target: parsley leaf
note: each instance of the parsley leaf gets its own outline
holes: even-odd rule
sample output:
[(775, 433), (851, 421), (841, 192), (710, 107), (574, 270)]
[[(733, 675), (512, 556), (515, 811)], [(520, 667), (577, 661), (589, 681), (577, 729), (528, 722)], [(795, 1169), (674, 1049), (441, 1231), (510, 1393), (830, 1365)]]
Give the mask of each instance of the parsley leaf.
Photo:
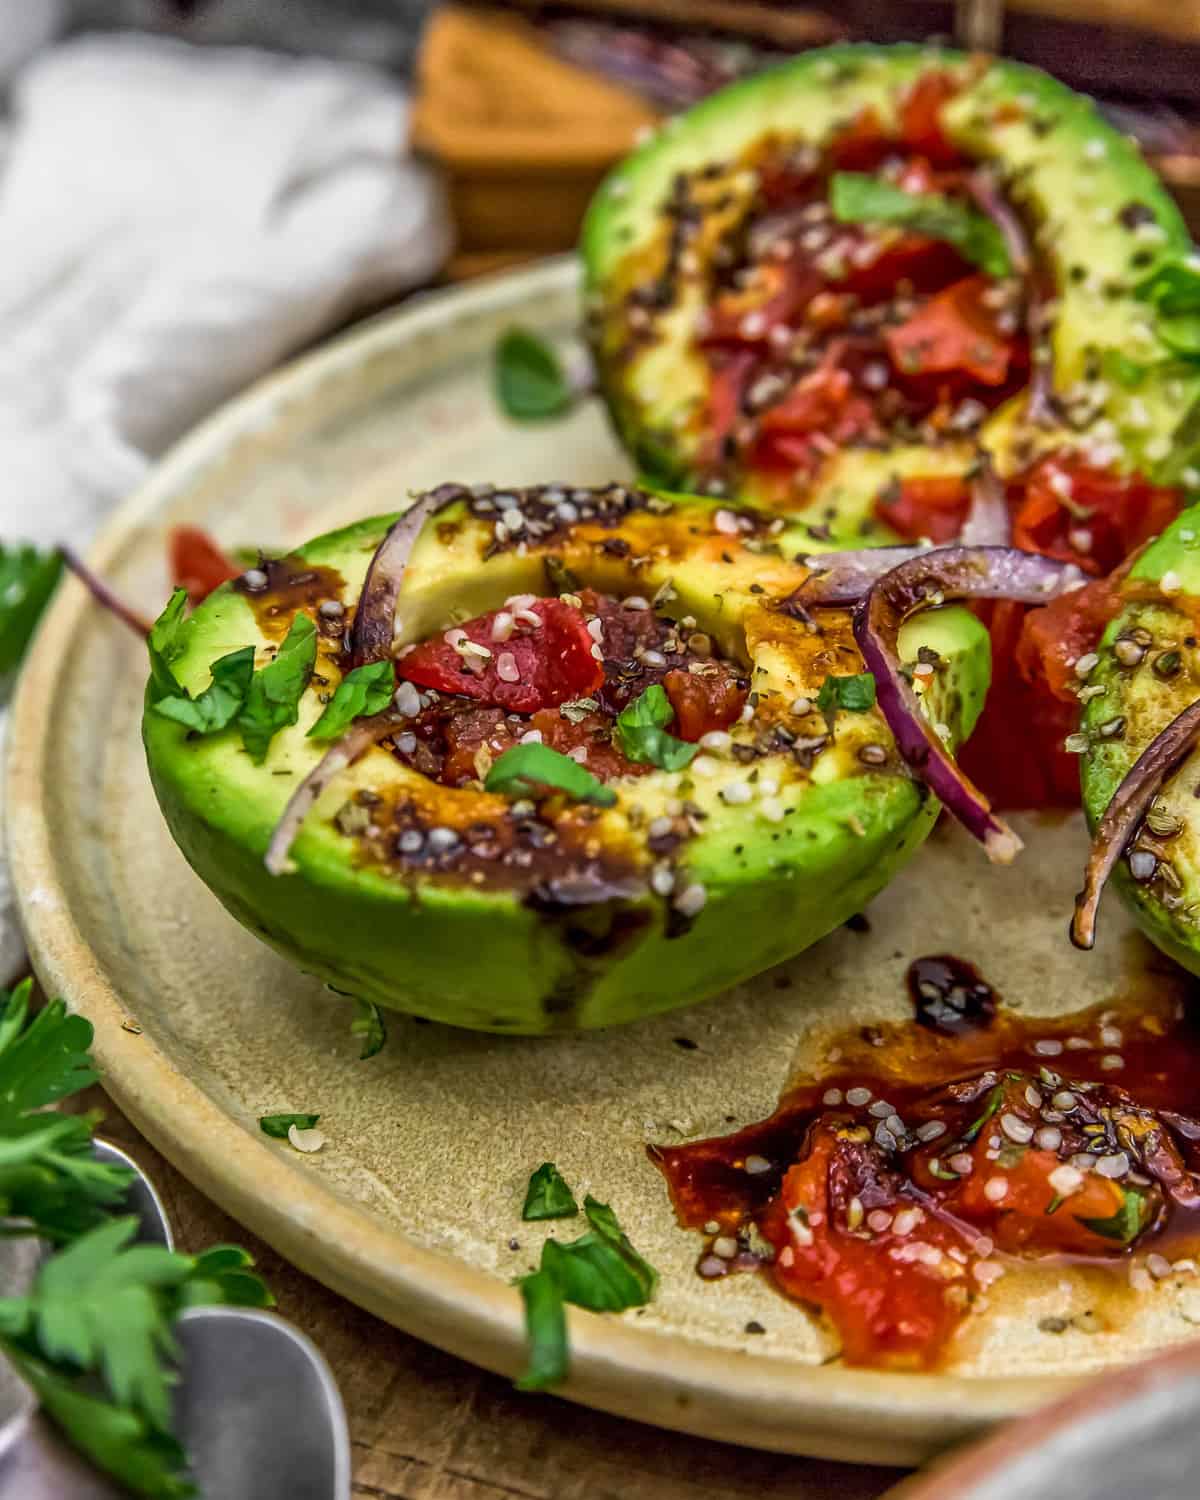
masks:
[(391, 660), (383, 660), (353, 668), (338, 685), (332, 698), (308, 732), (308, 737), (321, 741), (337, 738), (358, 717), (379, 713), (387, 707), (395, 690), (395, 668)]
[(378, 1054), (385, 1045), (387, 1038), (386, 1026), (379, 1006), (372, 1002), (355, 996), (356, 1014), (350, 1027), (351, 1036), (362, 1037), (362, 1049), (359, 1055), (360, 1060), (366, 1060)]
[(247, 646), (221, 657), (211, 665), (211, 683), (194, 700), (185, 692), (164, 697), (153, 704), (153, 711), (201, 735), (216, 733), (228, 727), (244, 704), (253, 674), (255, 651), (254, 646)]
[(1126, 1245), (1131, 1244), (1142, 1230), (1148, 1206), (1142, 1195), (1133, 1190), (1124, 1190), (1121, 1206), (1112, 1216), (1102, 1219), (1077, 1217), (1079, 1222), (1092, 1232), (1102, 1237)]
[(523, 1390), (543, 1390), (561, 1383), (567, 1377), (569, 1360), (564, 1297), (561, 1287), (551, 1272), (543, 1269), (521, 1278), (518, 1285), (524, 1304), (529, 1357), (525, 1371), (516, 1381), (517, 1388)]
[(0, 678), (12, 672), (20, 663), (40, 617), (54, 590), (62, 571), (62, 557), (56, 552), (43, 553), (31, 546), (6, 546), (0, 543)]
[(675, 719), (675, 711), (661, 684), (651, 684), (617, 716), (614, 728), (614, 740), (627, 758), (634, 762), (651, 764), (668, 771), (680, 770), (690, 764), (697, 752), (698, 746), (681, 740), (665, 732), (665, 727)]
[(544, 1162), (531, 1174), (521, 1217), (525, 1221), (535, 1221), (576, 1216), (579, 1212), (578, 1205), (570, 1189), (553, 1163)]
[(570, 1303), (595, 1311), (619, 1311), (649, 1302), (657, 1286), (657, 1272), (639, 1255), (621, 1228), (611, 1208), (588, 1195), (583, 1206), (591, 1229), (566, 1245), (549, 1238), (543, 1246), (539, 1271), (518, 1282), (525, 1301), (529, 1364), (517, 1384), (520, 1389), (543, 1389), (563, 1379), (569, 1366), (563, 1303)]
[(904, 227), (925, 236), (951, 244), (962, 256), (993, 277), (1006, 277), (1013, 271), (1003, 237), (989, 218), (969, 205), (938, 194), (910, 193), (878, 178), (866, 174), (838, 172), (831, 178), (830, 199), (834, 219), (844, 223), (866, 222)]
[(1168, 261), (1155, 269), (1135, 289), (1135, 296), (1154, 306), (1156, 330), (1162, 341), (1179, 358), (1191, 361), (1200, 359), (1200, 272), (1185, 263)]
[(839, 709), (858, 712), (866, 711), (874, 705), (876, 700), (876, 689), (874, 675), (869, 672), (850, 676), (827, 676), (823, 683), (816, 699), (817, 708), (827, 716), (834, 714)]
[(574, 800), (602, 806), (613, 806), (617, 795), (572, 758), (541, 744), (532, 743), (515, 745), (497, 757), (484, 782), (485, 790), (517, 798), (536, 797), (544, 788), (561, 791)]
[(183, 653), (185, 642), (183, 633), (188, 596), (186, 589), (181, 587), (175, 589), (159, 617), (152, 626), (147, 640), (151, 666), (150, 693), (152, 702), (169, 695), (181, 695), (183, 690), (174, 673), (173, 666)]
[(309, 1129), (314, 1127), (320, 1119), (320, 1114), (296, 1113), (281, 1113), (259, 1117), (258, 1123), (264, 1134), (276, 1139), (287, 1140), (289, 1128), (294, 1125), (298, 1129)]
[(994, 1116), (1003, 1104), (1004, 1092), (1003, 1086), (998, 1084), (993, 1088), (988, 1096), (983, 1112), (967, 1129), (961, 1136), (962, 1143), (971, 1143), (976, 1139), (986, 1122)]
[(506, 331), (499, 340), (494, 351), (493, 382), (497, 402), (506, 415), (517, 421), (546, 419), (565, 412), (572, 403), (572, 392), (561, 361), (549, 345), (528, 330), (514, 327)]
[(271, 741), (279, 730), (296, 723), (299, 716), (299, 702), (309, 682), (316, 659), (317, 641), (316, 625), (307, 614), (300, 612), (294, 617), (290, 628), (273, 661), (253, 675), (245, 703), (236, 721), (241, 734), (243, 745), (257, 764), (265, 759)]

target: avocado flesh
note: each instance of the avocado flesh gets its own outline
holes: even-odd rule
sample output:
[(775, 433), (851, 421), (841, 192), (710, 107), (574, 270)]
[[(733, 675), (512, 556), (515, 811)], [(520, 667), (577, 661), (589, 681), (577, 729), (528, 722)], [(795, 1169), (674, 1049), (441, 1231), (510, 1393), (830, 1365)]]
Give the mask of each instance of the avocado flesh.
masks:
[[(1057, 418), (1043, 426), (1026, 422), (1023, 392), (1003, 404), (983, 423), (976, 437), (1003, 477), (1019, 472), (1043, 452), (1081, 447), (1098, 465), (1172, 484), (1189, 458), (1171, 439), (1200, 393), (1200, 373), (1172, 361), (1149, 306), (1132, 292), (1161, 263), (1185, 259), (1192, 246), (1179, 210), (1134, 145), (1102, 119), (1092, 102), (1034, 68), (924, 47), (849, 46), (818, 50), (721, 91), (676, 119), (611, 173), (592, 201), (581, 238), (589, 324), (603, 392), (618, 434), (651, 481), (695, 488), (709, 378), (706, 360), (692, 340), (696, 321), (709, 299), (711, 249), (722, 229), (745, 216), (756, 184), (741, 165), (771, 136), (820, 149), (863, 110), (875, 109), (886, 128), (896, 124), (904, 94), (925, 72), (948, 73), (966, 81), (942, 112), (943, 130), (972, 159), (996, 164), (1007, 197), (1025, 219), (1036, 254), (1052, 275), (1056, 308), (1052, 336), (1055, 392), (1062, 400)], [(976, 444), (960, 442), (898, 450), (889, 468), (886, 454), (853, 448), (823, 464), (796, 505), (805, 517), (820, 517), (844, 543), (877, 544), (894, 539), (877, 521), (862, 527), (878, 489), (874, 471), (882, 466), (885, 478), (966, 472), (976, 458)], [(715, 163), (727, 168), (710, 186), (727, 204), (688, 242), (699, 263), (694, 273), (678, 276), (676, 302), (656, 318), (652, 334), (632, 347), (622, 319), (625, 296), (662, 273), (666, 254), (661, 211), (676, 176)], [(1105, 356), (1114, 353), (1149, 369), (1130, 386), (1108, 377)], [(771, 481), (749, 472), (737, 496), (754, 504), (770, 501)], [(844, 475), (858, 462), (870, 466), (869, 478), (847, 487)]]
[[(1104, 688), (1087, 702), (1081, 724), (1090, 744), (1081, 765), (1084, 808), (1094, 830), (1122, 780), (1151, 741), (1200, 694), (1200, 507), (1185, 509), (1141, 556), (1129, 573), (1130, 590), (1148, 594), (1146, 599), (1131, 599), (1108, 627), (1097, 650), (1100, 662), (1087, 678), (1087, 688)], [(1200, 753), (1194, 750), (1164, 785), (1154, 806), (1181, 829), (1170, 838), (1153, 838), (1144, 827), (1135, 843), (1156, 853), (1161, 861), (1156, 879), (1143, 885), (1132, 878), (1126, 858), (1120, 859), (1110, 880), (1148, 939), (1193, 973), (1200, 972)], [(1113, 648), (1137, 629), (1147, 631), (1153, 640), (1136, 666), (1122, 665)], [(1156, 588), (1166, 578), (1169, 593), (1156, 596)], [(1115, 719), (1124, 721), (1118, 734), (1111, 732)]]
[[(635, 892), (582, 911), (539, 912), (515, 890), (379, 863), (334, 821), (356, 792), (368, 790), (386, 807), (411, 797), (428, 823), (457, 826), (508, 816), (508, 802), (479, 790), (437, 785), (376, 747), (326, 789), (292, 847), (295, 873), (272, 878), (262, 858), (288, 797), (322, 752), (305, 734), (323, 706), (312, 685), (301, 701), (299, 723), (275, 736), (263, 765), (254, 766), (233, 730), (200, 740), (148, 707), (142, 727), (153, 784), (172, 833), (195, 870), (236, 917), (276, 949), (337, 988), (399, 1009), (473, 1029), (531, 1033), (616, 1024), (698, 1000), (795, 954), (855, 913), (881, 889), (926, 836), (939, 807), (901, 767), (879, 711), (838, 713), (833, 740), (806, 772), (788, 752), (773, 752), (750, 766), (708, 755), (687, 771), (614, 780), (619, 803), (591, 825)], [(808, 574), (796, 555), (812, 548), (802, 527), (742, 540), (718, 529), (716, 504), (671, 496), (610, 526), (579, 524), (541, 545), (503, 550), (484, 560), (493, 527), (458, 503), (425, 528), (411, 559), (398, 605), (397, 644), (418, 640), (521, 592), (547, 593), (544, 556), (552, 552), (586, 584), (613, 594), (650, 596), (669, 582), (672, 615), (692, 614), (728, 654), (750, 666), (762, 716), (814, 733), (824, 727), (819, 713), (789, 719), (786, 704), (817, 693), (826, 676), (863, 670), (845, 613), (829, 611), (819, 635), (772, 607)], [(987, 632), (966, 611), (944, 607), (913, 618), (901, 639), (906, 661), (927, 644), (942, 657), (928, 695), (929, 711), (957, 739), (969, 732), (982, 705), (990, 668)], [(175, 671), (190, 692), (207, 686), (210, 662), (246, 643), (267, 644), (258, 605), (226, 584), (194, 612)], [(687, 880), (705, 886), (708, 901), (683, 933), (669, 902), (650, 892), (645, 828), (683, 797), (706, 815), (675, 857)], [(348, 611), (357, 599), (370, 557), (392, 518), (382, 516), (318, 539), (299, 551), (300, 560), (336, 569)], [(753, 773), (780, 782), (776, 795), (727, 806), (720, 789)], [(595, 813), (571, 805), (556, 814), (540, 811), (564, 839)], [(339, 675), (332, 646), (325, 642), (316, 669), (332, 689)], [(889, 747), (885, 767), (866, 766), (857, 753), (867, 742)], [(291, 620), (287, 609), (270, 621), (270, 640), (280, 639)]]

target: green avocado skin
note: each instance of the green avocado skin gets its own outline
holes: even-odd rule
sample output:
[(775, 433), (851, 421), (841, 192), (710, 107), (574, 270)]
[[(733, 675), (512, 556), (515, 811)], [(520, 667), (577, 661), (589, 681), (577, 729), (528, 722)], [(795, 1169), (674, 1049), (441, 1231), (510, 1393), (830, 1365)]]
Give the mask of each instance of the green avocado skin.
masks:
[[(1130, 601), (1108, 627), (1097, 650), (1100, 662), (1087, 678), (1088, 686), (1105, 688), (1085, 705), (1081, 726), (1090, 744), (1080, 761), (1083, 801), (1090, 828), (1095, 829), (1122, 780), (1155, 736), (1200, 695), (1200, 656), (1195, 645), (1197, 618), (1177, 608), (1166, 597)], [(1143, 885), (1133, 880), (1124, 859), (1118, 862), (1109, 881), (1145, 935), (1166, 954), (1192, 972), (1200, 975), (1200, 924), (1197, 920), (1200, 885), (1200, 817), (1194, 789), (1200, 784), (1200, 756), (1194, 751), (1164, 787), (1162, 797), (1184, 825), (1184, 832), (1164, 846), (1181, 888), (1178, 903), (1164, 904), (1161, 882)], [(1134, 583), (1170, 583), (1172, 596), (1200, 597), (1200, 504), (1184, 510), (1141, 556), (1128, 575)], [(1138, 627), (1148, 631), (1155, 641), (1137, 667), (1122, 666), (1113, 651), (1116, 641)], [(1154, 669), (1164, 653), (1179, 652), (1180, 669), (1167, 678)], [(1116, 718), (1125, 721), (1119, 737), (1103, 732)]]
[[(696, 838), (688, 848), (687, 869), (707, 887), (708, 902), (684, 934), (668, 937), (666, 903), (652, 897), (589, 910), (587, 917), (540, 914), (510, 894), (391, 873), (355, 863), (355, 843), (337, 830), (330, 816), (344, 794), (326, 793), (292, 847), (296, 873), (272, 877), (262, 862), (270, 835), (291, 790), (317, 757), (303, 735), (321, 708), (310, 688), (297, 726), (276, 736), (264, 766), (254, 767), (233, 730), (200, 740), (146, 706), (142, 734), (154, 789), (171, 833), (192, 867), (238, 921), (295, 964), (339, 990), (417, 1015), (475, 1030), (531, 1034), (614, 1025), (699, 1001), (801, 951), (864, 907), (920, 845), (937, 816), (938, 803), (904, 774), (875, 772), (806, 785), (794, 813), (777, 825), (750, 826), (734, 818)], [(901, 641), (906, 660), (929, 643), (948, 663), (931, 711), (961, 739), (978, 717), (988, 680), (991, 654), (986, 630), (967, 611), (943, 608), (910, 622)], [(245, 597), (226, 584), (192, 615), (177, 672), (191, 692), (203, 686), (216, 656), (261, 637)], [(339, 568), (353, 595), (386, 521), (376, 520), (315, 541), (300, 556)]]
[[(772, 132), (818, 145), (868, 107), (891, 122), (904, 92), (925, 72), (949, 69), (967, 82), (943, 114), (952, 140), (978, 160), (996, 162), (1015, 205), (1038, 225), (1041, 248), (1055, 279), (1060, 310), (1055, 338), (1055, 385), (1061, 391), (1083, 378), (1090, 363), (1114, 349), (1151, 369), (1136, 391), (1114, 388), (1102, 412), (1117, 428), (1131, 466), (1165, 484), (1177, 481), (1181, 448), (1164, 458), (1155, 440), (1177, 429), (1184, 407), (1200, 393), (1200, 380), (1165, 367), (1170, 351), (1160, 344), (1149, 311), (1132, 293), (1154, 265), (1191, 254), (1190, 237), (1178, 207), (1133, 144), (1099, 115), (1094, 103), (1036, 68), (997, 58), (977, 77), (966, 54), (930, 46), (846, 44), (810, 52), (727, 87), (677, 117), (612, 171), (591, 200), (581, 233), (587, 322), (603, 396), (618, 436), (650, 483), (696, 489), (695, 445), (678, 403), (696, 399), (708, 380), (672, 333), (671, 370), (660, 364), (651, 392), (639, 385), (620, 330), (619, 304), (626, 287), (624, 263), (652, 241), (675, 176), (713, 162), (728, 162)], [(995, 129), (993, 113), (1006, 103), (1019, 106), (1028, 122)], [(987, 425), (985, 443), (1002, 456), (1012, 439)], [(1154, 222), (1149, 226), (1119, 212), (1132, 205)], [(755, 503), (752, 477), (740, 498)]]

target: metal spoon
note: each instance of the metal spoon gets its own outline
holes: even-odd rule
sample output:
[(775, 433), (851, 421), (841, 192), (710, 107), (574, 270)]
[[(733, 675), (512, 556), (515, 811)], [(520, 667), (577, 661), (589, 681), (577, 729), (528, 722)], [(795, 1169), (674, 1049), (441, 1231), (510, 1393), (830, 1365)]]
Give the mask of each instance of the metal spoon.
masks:
[[(191, 1458), (194, 1478), (204, 1500), (349, 1500), (351, 1481), (349, 1433), (338, 1387), (323, 1357), (307, 1337), (275, 1314), (247, 1308), (221, 1306), (189, 1309), (177, 1321), (175, 1333), (181, 1349), (180, 1381), (174, 1392), (174, 1430)], [(25, 1386), (0, 1363), (0, 1500), (120, 1500), (120, 1491), (85, 1466), (43, 1418), (33, 1416), (36, 1404)], [(136, 1174), (123, 1207), (140, 1218), (139, 1241), (174, 1248), (172, 1232), (160, 1197), (134, 1160), (108, 1141), (94, 1142), (95, 1156), (130, 1168)], [(0, 1281), (5, 1291), (19, 1293), (31, 1283), (43, 1251), (36, 1241), (0, 1241)], [(14, 1255), (12, 1247), (24, 1247), (24, 1256)]]

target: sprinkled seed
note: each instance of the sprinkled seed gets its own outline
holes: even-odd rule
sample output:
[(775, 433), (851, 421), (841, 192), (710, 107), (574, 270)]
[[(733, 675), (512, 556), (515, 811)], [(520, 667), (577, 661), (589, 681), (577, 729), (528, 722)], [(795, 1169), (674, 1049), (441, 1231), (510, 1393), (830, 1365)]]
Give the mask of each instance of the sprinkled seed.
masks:
[(760, 1155), (752, 1154), (745, 1157), (744, 1168), (746, 1172), (752, 1175), (760, 1175), (772, 1170), (772, 1163)]
[(846, 1228), (850, 1233), (856, 1230), (862, 1225), (864, 1218), (864, 1205), (859, 1197), (853, 1196), (847, 1206)]
[(734, 1259), (738, 1252), (738, 1243), (736, 1239), (730, 1236), (717, 1236), (711, 1246), (712, 1254), (726, 1260)]
[(664, 897), (670, 895), (674, 888), (675, 880), (675, 873), (668, 867), (659, 867), (654, 870), (651, 876), (650, 883), (652, 888), (657, 895)]
[(626, 609), (638, 612), (647, 611), (650, 607), (650, 602), (641, 596), (628, 596), (622, 602), (622, 606)]
[(719, 1234), (721, 1227), (718, 1221), (714, 1220), (708, 1220), (703, 1227), (706, 1234), (713, 1235)]
[(1122, 1150), (1099, 1157), (1096, 1163), (1095, 1170), (1098, 1175), (1112, 1179), (1119, 1178), (1127, 1174), (1130, 1169), (1130, 1162), (1127, 1153)]
[(1052, 1151), (1057, 1151), (1061, 1146), (1063, 1137), (1062, 1132), (1057, 1126), (1047, 1125), (1038, 1129), (1034, 1136), (1034, 1144), (1040, 1149)]
[(411, 829), (403, 832), (400, 836), (398, 842), (398, 847), (401, 853), (412, 854), (419, 852), (424, 846), (424, 836), (419, 830)]
[(1068, 1112), (1075, 1108), (1077, 1101), (1076, 1095), (1068, 1090), (1062, 1090), (1054, 1094), (1052, 1102), (1055, 1109), (1064, 1112)]
[(927, 1143), (937, 1139), (946, 1133), (947, 1128), (944, 1122), (940, 1120), (932, 1120), (924, 1123), (917, 1128), (916, 1133), (918, 1139), (923, 1143)]
[(1157, 1252), (1153, 1252), (1146, 1258), (1146, 1267), (1150, 1275), (1156, 1280), (1160, 1280), (1171, 1274), (1173, 1268), (1170, 1261)]
[(846, 1092), (846, 1102), (854, 1107), (861, 1107), (868, 1104), (872, 1096), (869, 1089), (862, 1087), (855, 1087)]
[(893, 1217), (888, 1211), (881, 1209), (875, 1209), (868, 1214), (866, 1220), (868, 1228), (877, 1233), (886, 1232), (892, 1225)]
[(704, 777), (711, 776), (720, 768), (720, 763), (708, 755), (700, 754), (693, 759), (691, 769), (693, 773)]
[(455, 830), (442, 826), (437, 826), (429, 830), (427, 838), (429, 849), (435, 853), (447, 852), (459, 844), (459, 836)]
[(415, 685), (408, 681), (403, 681), (397, 689), (393, 697), (393, 702), (398, 712), (407, 717), (417, 717), (421, 711), (420, 695)]
[(957, 1153), (947, 1159), (947, 1166), (960, 1176), (970, 1175), (974, 1169), (974, 1160), (970, 1153), (965, 1151)]
[(729, 733), (723, 730), (708, 731), (700, 737), (699, 744), (704, 749), (720, 752), (729, 748), (732, 742)]
[(903, 1137), (907, 1134), (904, 1122), (898, 1114), (890, 1114), (884, 1122), (887, 1127), (898, 1139)]
[(786, 814), (786, 810), (781, 802), (775, 797), (766, 797), (761, 800), (759, 806), (759, 814), (768, 821), (774, 823), (781, 822)]
[(587, 629), (594, 642), (602, 642), (604, 633), (603, 622), (599, 617), (595, 617), (587, 622)]
[(1043, 1102), (1043, 1097), (1040, 1091), (1032, 1084), (1028, 1084), (1025, 1090), (1024, 1096), (1026, 1101), (1032, 1109), (1037, 1110), (1041, 1109)]
[(718, 1257), (711, 1255), (707, 1255), (700, 1260), (697, 1268), (698, 1274), (707, 1279), (713, 1279), (724, 1276), (728, 1270), (727, 1263)]
[(1114, 739), (1122, 737), (1126, 726), (1126, 720), (1124, 716), (1118, 715), (1105, 721), (1098, 726), (1098, 731), (1101, 737), (1107, 739)]
[(913, 1207), (905, 1207), (897, 1212), (892, 1222), (892, 1231), (899, 1236), (907, 1236), (919, 1225), (924, 1216), (920, 1209)]
[(652, 820), (647, 827), (647, 836), (652, 839), (659, 839), (671, 833), (674, 826), (673, 820), (666, 816), (659, 816)]
[(722, 800), (729, 805), (739, 805), (748, 803), (754, 798), (754, 790), (747, 782), (733, 782), (722, 788), (720, 794)]
[(498, 642), (504, 642), (511, 638), (515, 625), (514, 617), (511, 612), (502, 610), (495, 616), (491, 630), (491, 640)]
[(858, 753), (858, 758), (864, 763), (870, 765), (881, 765), (886, 763), (889, 754), (884, 746), (876, 743), (870, 743), (861, 747)]
[[(813, 1232), (806, 1223), (792, 1215), (789, 1225), (792, 1237), (796, 1244), (804, 1248), (810, 1247), (814, 1242)], [(779, 1258), (782, 1265), (790, 1263), (783, 1258), (790, 1252), (790, 1247), (785, 1247)]]
[(893, 1106), (890, 1102), (881, 1099), (872, 1104), (869, 1109), (869, 1113), (874, 1116), (880, 1118), (885, 1118), (895, 1112)]
[(1016, 1143), (1026, 1144), (1033, 1139), (1033, 1127), (1018, 1116), (1010, 1112), (1006, 1112), (1001, 1116), (1000, 1127), (1004, 1135)]
[(843, 1092), (837, 1088), (832, 1088), (824, 1092), (822, 1102), (827, 1106), (835, 1106), (840, 1105), (843, 1101)]
[(598, 661), (603, 661), (603, 650), (599, 644), (593, 643), (590, 649), (590, 653), (593, 658)]
[(534, 629), (541, 629), (543, 622), (540, 616), (531, 609), (522, 607), (513, 611), (514, 619)]
[(714, 529), (725, 535), (738, 535), (740, 530), (737, 516), (732, 511), (725, 509), (718, 509), (713, 518)]
[(580, 764), (585, 764), (588, 758), (588, 748), (585, 744), (573, 748), (567, 752), (567, 756)]
[(293, 1148), (305, 1154), (310, 1154), (320, 1151), (326, 1142), (326, 1136), (322, 1131), (316, 1128), (301, 1128), (292, 1123), (288, 1128), (288, 1139)]
[(1102, 1070), (1109, 1071), (1113, 1071), (1123, 1069), (1124, 1065), (1124, 1058), (1117, 1054), (1107, 1054), (1100, 1059), (1100, 1066)]
[(1101, 1028), (1098, 1034), (1101, 1045), (1111, 1048), (1119, 1047), (1123, 1040), (1123, 1032), (1117, 1027), (1109, 1025)]
[(983, 1188), (984, 1196), (991, 1202), (996, 1203), (1002, 1200), (1008, 1194), (1008, 1183), (1005, 1178), (998, 1176), (993, 1176), (986, 1181)]
[(699, 914), (707, 902), (707, 892), (705, 887), (696, 881), (685, 887), (674, 899), (674, 908), (686, 917), (693, 917)]
[(1135, 641), (1124, 637), (1119, 639), (1114, 643), (1113, 652), (1118, 662), (1124, 667), (1134, 667), (1140, 664), (1146, 653), (1146, 648)]
[(667, 664), (667, 658), (659, 651), (652, 649), (648, 649), (642, 655), (641, 660), (646, 665), (654, 668), (665, 667)]
[(1148, 829), (1158, 838), (1172, 838), (1177, 836), (1183, 831), (1184, 823), (1161, 804), (1156, 802), (1146, 813), (1145, 822)]
[(496, 665), (497, 676), (503, 681), (511, 683), (517, 682), (520, 678), (520, 671), (515, 658), (512, 653), (504, 652), (497, 658)]
[(1061, 1054), (1063, 1050), (1063, 1043), (1056, 1039), (1042, 1039), (1035, 1042), (1032, 1050), (1037, 1054), (1043, 1056), (1055, 1056)]
[(1131, 1287), (1135, 1290), (1141, 1292), (1148, 1291), (1152, 1284), (1150, 1276), (1144, 1267), (1131, 1264), (1128, 1273), (1128, 1280)]
[(1077, 658), (1074, 669), (1076, 674), (1081, 679), (1086, 678), (1099, 662), (1099, 655), (1094, 652), (1089, 652)]
[(1068, 1164), (1079, 1171), (1089, 1171), (1094, 1167), (1097, 1159), (1096, 1154), (1089, 1152), (1079, 1152), (1072, 1155)]
[(510, 534), (515, 534), (521, 531), (525, 525), (525, 515), (518, 509), (514, 507), (501, 512), (501, 521)]
[(1065, 738), (1063, 745), (1064, 750), (1069, 754), (1086, 754), (1090, 747), (1090, 742), (1087, 735), (1083, 733), (1073, 733)]
[(324, 600), (319, 606), (319, 614), (323, 617), (329, 619), (340, 618), (344, 613), (344, 606), (338, 600)]
[(1182, 581), (1179, 574), (1174, 570), (1167, 570), (1161, 577), (1159, 586), (1162, 593), (1168, 596), (1179, 593), (1182, 588)]
[(885, 1122), (880, 1121), (876, 1127), (874, 1137), (876, 1144), (886, 1151), (892, 1151), (896, 1149), (898, 1143), (896, 1138), (888, 1128)]
[(267, 573), (263, 570), (258, 568), (250, 568), (244, 572), (241, 580), (244, 588), (251, 591), (259, 591), (266, 588), (269, 581)]
[(1162, 652), (1152, 663), (1152, 670), (1159, 676), (1165, 679), (1173, 676), (1179, 671), (1182, 664), (1182, 658), (1179, 652), (1174, 650)]
[(793, 700), (790, 706), (790, 713), (796, 716), (803, 716), (807, 714), (811, 711), (812, 704), (809, 698), (801, 696)]

